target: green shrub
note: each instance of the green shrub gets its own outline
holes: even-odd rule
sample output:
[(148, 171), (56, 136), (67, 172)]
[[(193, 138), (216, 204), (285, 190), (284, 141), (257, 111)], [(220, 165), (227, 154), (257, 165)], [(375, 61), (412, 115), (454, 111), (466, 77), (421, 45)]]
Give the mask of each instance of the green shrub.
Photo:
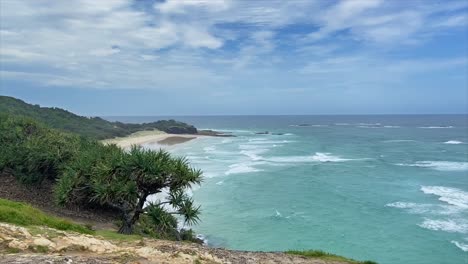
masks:
[(64, 165), (79, 151), (79, 146), (82, 140), (77, 136), (63, 133), (49, 129), (38, 123), (28, 118), (0, 115), (0, 146), (0, 169), (12, 172), (21, 182), (29, 184), (36, 184), (41, 182), (45, 179), (56, 179)]

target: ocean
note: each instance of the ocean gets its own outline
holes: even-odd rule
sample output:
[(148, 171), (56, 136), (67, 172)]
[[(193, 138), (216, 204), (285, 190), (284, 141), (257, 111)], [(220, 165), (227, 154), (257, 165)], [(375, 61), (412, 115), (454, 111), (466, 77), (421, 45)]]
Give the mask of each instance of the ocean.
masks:
[[(128, 122), (145, 122), (171, 118), (190, 123), (201, 129), (210, 129), (232, 133), (236, 138), (206, 137), (171, 147), (171, 152), (188, 158), (194, 166), (204, 171), (205, 180), (201, 186), (194, 188), (192, 194), (196, 202), (202, 206), (201, 223), (193, 228), (205, 237), (208, 245), (243, 250), (278, 251), (294, 249), (318, 249), (361, 260), (374, 260), (381, 264), (460, 264), (468, 262), (468, 115), (375, 115), (371, 116), (268, 116), (114, 117), (106, 119)], [(156, 148), (150, 143), (144, 147)], [(269, 134), (256, 134), (265, 131)]]

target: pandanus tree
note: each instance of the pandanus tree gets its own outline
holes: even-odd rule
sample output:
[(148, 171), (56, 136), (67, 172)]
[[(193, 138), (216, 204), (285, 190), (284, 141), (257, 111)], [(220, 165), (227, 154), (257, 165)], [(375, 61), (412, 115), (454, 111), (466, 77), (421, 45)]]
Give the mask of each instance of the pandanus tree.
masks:
[[(132, 233), (135, 225), (143, 214), (148, 215), (157, 230), (161, 232), (166, 231), (174, 231), (176, 227), (174, 224), (175, 218), (170, 216), (180, 215), (185, 223), (190, 224), (196, 223), (199, 219), (200, 208), (194, 205), (193, 201), (185, 192), (194, 184), (200, 184), (202, 180), (202, 172), (191, 167), (185, 158), (173, 157), (167, 152), (162, 150), (157, 151), (149, 150), (134, 146), (127, 152), (116, 147), (108, 146), (113, 149), (109, 151), (98, 150), (99, 155), (76, 163), (81, 165), (77, 166), (60, 179), (58, 186), (63, 185), (64, 201), (80, 200), (84, 197), (91, 203), (107, 206), (117, 209), (122, 214), (122, 223), (118, 233), (128, 234)], [(147, 200), (150, 195), (163, 196), (165, 199), (156, 199), (152, 202)], [(72, 180), (67, 183), (67, 174)], [(86, 171), (82, 168), (91, 168)], [(81, 175), (82, 179), (77, 174)]]

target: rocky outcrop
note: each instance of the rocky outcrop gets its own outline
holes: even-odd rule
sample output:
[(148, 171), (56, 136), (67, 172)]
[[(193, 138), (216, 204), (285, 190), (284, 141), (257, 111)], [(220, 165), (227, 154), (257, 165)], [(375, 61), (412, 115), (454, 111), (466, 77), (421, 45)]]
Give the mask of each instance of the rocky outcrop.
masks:
[(143, 263), (205, 264), (226, 263), (238, 264), (263, 263), (282, 263), (345, 264), (341, 262), (312, 259), (289, 255), (283, 253), (234, 251), (222, 249), (209, 248), (196, 244), (143, 238), (135, 240), (122, 241), (106, 240), (102, 237), (61, 231), (44, 227), (36, 227), (32, 230), (0, 222), (0, 263), (35, 264), (44, 263)]

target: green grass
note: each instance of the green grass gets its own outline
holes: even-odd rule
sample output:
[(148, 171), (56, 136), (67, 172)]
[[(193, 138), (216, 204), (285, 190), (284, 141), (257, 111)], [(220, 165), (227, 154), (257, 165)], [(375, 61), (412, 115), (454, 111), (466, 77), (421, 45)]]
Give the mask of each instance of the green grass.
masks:
[(74, 231), (79, 233), (88, 234), (93, 234), (94, 232), (85, 227), (85, 226), (73, 223), (64, 219), (48, 215), (41, 211), (31, 206), (24, 203), (19, 202), (15, 202), (4, 199), (0, 199), (0, 222), (5, 222), (22, 226), (45, 226), (56, 229), (66, 231)]
[(316, 258), (325, 260), (336, 261), (340, 261), (352, 264), (377, 264), (376, 262), (370, 261), (358, 261), (340, 256), (322, 251), (320, 250), (306, 250), (302, 251), (294, 250), (290, 250), (285, 252), (287, 254), (303, 256), (309, 258)]
[(95, 232), (95, 234), (102, 237), (107, 240), (122, 241), (137, 241), (142, 239), (143, 237), (139, 235), (130, 235), (120, 234), (114, 231), (108, 230), (99, 230)]

